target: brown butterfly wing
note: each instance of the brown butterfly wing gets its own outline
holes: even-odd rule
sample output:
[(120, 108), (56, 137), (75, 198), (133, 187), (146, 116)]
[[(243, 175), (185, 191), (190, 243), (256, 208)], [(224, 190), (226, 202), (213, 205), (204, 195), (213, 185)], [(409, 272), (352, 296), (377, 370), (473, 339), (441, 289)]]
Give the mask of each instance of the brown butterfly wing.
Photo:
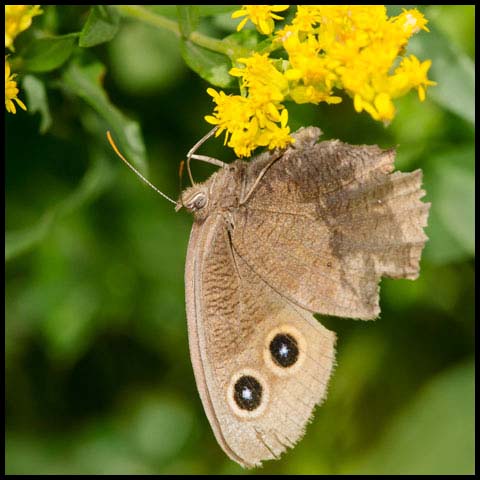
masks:
[[(192, 229), (187, 258), (186, 273), (186, 295), (190, 350), (197, 384), (204, 407), (218, 442), (231, 458), (242, 465), (249, 467), (260, 464), (262, 460), (275, 458), (299, 440), (315, 406), (325, 397), (327, 384), (333, 365), (335, 335), (320, 325), (310, 313), (289, 302), (262, 280), (232, 248), (230, 227), (223, 215), (212, 215), (201, 224), (196, 222)], [(283, 359), (285, 354), (290, 355), (286, 365)]]
[[(391, 150), (383, 150), (376, 146), (352, 146), (336, 140), (316, 143), (320, 131), (312, 126), (297, 132), (295, 144), (270, 166), (243, 205), (236, 211), (232, 241), (236, 252), (270, 286), (303, 308), (323, 314), (368, 319), (379, 316), (379, 281), (382, 276), (413, 279), (418, 276), (420, 255), (427, 238), (423, 230), (427, 220), (429, 204), (419, 201), (425, 192), (421, 188), (421, 170), (410, 173), (392, 172), (395, 153)], [(262, 170), (273, 157), (268, 153), (251, 162), (245, 179), (244, 192), (249, 192)]]

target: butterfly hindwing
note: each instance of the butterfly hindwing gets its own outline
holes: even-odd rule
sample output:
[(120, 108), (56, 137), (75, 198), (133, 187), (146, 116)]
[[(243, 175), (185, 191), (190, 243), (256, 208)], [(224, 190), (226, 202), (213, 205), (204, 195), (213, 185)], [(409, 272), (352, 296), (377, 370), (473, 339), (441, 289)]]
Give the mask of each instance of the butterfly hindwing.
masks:
[(264, 460), (278, 457), (286, 448), (294, 445), (301, 437), (314, 408), (324, 398), (333, 363), (335, 335), (319, 324), (311, 313), (291, 303), (262, 280), (233, 248), (228, 224), (221, 215), (193, 227), (187, 260), (187, 268), (193, 268), (194, 276), (187, 281), (187, 305), (191, 354), (198, 386), (204, 406), (217, 439), (225, 451), (231, 458), (245, 466), (259, 465)]

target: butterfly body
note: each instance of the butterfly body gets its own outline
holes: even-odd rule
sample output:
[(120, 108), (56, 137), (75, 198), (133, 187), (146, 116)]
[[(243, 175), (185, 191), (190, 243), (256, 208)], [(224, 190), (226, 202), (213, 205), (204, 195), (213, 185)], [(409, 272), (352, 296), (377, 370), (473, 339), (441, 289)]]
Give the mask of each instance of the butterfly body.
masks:
[(317, 143), (320, 131), (312, 126), (295, 133), (295, 143), (282, 152), (268, 152), (248, 162), (238, 160), (214, 173), (205, 183), (191, 187), (182, 193), (182, 203), (195, 215), (187, 255), (185, 279), (190, 352), (197, 385), (204, 408), (218, 442), (230, 458), (246, 467), (260, 465), (263, 460), (277, 458), (300, 439), (316, 405), (324, 400), (334, 361), (335, 334), (324, 327), (313, 317), (314, 313), (364, 319), (374, 319), (379, 313), (378, 284), (381, 277), (414, 278), (418, 275), (420, 254), (426, 239), (424, 232), (429, 205), (419, 201), (424, 193), (420, 188), (421, 172), (392, 173), (394, 152), (374, 146), (352, 146), (335, 140)]

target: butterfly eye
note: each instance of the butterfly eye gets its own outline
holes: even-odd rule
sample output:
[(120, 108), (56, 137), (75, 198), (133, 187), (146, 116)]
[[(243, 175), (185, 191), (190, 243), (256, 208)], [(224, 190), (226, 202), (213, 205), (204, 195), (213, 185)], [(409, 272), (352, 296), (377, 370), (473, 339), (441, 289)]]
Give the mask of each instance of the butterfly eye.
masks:
[(234, 386), (234, 399), (238, 407), (243, 410), (252, 411), (259, 407), (262, 401), (262, 387), (258, 380), (252, 376), (248, 375), (244, 375), (237, 380)]
[(292, 335), (285, 333), (279, 333), (274, 337), (270, 343), (269, 348), (273, 361), (281, 367), (287, 368), (293, 365), (297, 362), (299, 355), (299, 350), (297, 341)]
[(207, 195), (203, 192), (198, 192), (186, 205), (186, 206), (189, 210), (193, 210), (195, 211), (204, 208), (207, 202)]

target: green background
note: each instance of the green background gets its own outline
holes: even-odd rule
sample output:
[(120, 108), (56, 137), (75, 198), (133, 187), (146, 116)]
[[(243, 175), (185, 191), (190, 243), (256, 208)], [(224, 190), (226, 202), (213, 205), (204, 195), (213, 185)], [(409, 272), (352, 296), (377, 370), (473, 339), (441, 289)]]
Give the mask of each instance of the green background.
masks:
[[(419, 167), (424, 171), (425, 200), (432, 204), (419, 280), (383, 280), (381, 284), (381, 317), (374, 323), (327, 317), (321, 323), (338, 333), (337, 363), (325, 403), (319, 408), (302, 441), (278, 461), (264, 463), (264, 468), (245, 471), (228, 459), (216, 443), (199, 400), (189, 358), (183, 284), (185, 254), (192, 219), (147, 188), (116, 157), (105, 140), (105, 130), (112, 129), (122, 151), (137, 164), (159, 188), (176, 199), (179, 192), (178, 168), (188, 149), (211, 128), (202, 118), (212, 110), (211, 98), (205, 93), (209, 84), (186, 66), (176, 35), (136, 20), (121, 18), (111, 41), (95, 44), (95, 35), (85, 29), (89, 7), (44, 7), (45, 12), (16, 42), (18, 58), (25, 57), (20, 96), (28, 105), (29, 113), (6, 114), (6, 472), (12, 474), (298, 473), (463, 474), (474, 473), (474, 23), (474, 6), (432, 6), (421, 8), (429, 20), (430, 33), (422, 32), (411, 41), (410, 51), (433, 62), (429, 77), (438, 82), (422, 104), (414, 92), (396, 102), (399, 113), (387, 129), (364, 114), (355, 114), (351, 100), (345, 97), (342, 105), (288, 105), (292, 130), (304, 125), (320, 125), (326, 139), (337, 138), (353, 143), (376, 143), (383, 147), (398, 146), (396, 167), (407, 172)], [(232, 32), (237, 22), (228, 19), (233, 7), (203, 7), (197, 29), (218, 39)], [(47, 65), (38, 52), (27, 47), (36, 42), (35, 29), (61, 35), (83, 30), (83, 37), (62, 37), (56, 63)], [(201, 152), (231, 162), (233, 153), (216, 138), (203, 146)], [(193, 167), (195, 179), (205, 179), (213, 169), (197, 163)], [(107, 98), (85, 80), (100, 75)], [(178, 11), (173, 7), (158, 7), (155, 11), (175, 20)], [(109, 37), (109, 22), (99, 36)], [(118, 137), (120, 124), (126, 137)], [(98, 61), (107, 67), (102, 75)]]

